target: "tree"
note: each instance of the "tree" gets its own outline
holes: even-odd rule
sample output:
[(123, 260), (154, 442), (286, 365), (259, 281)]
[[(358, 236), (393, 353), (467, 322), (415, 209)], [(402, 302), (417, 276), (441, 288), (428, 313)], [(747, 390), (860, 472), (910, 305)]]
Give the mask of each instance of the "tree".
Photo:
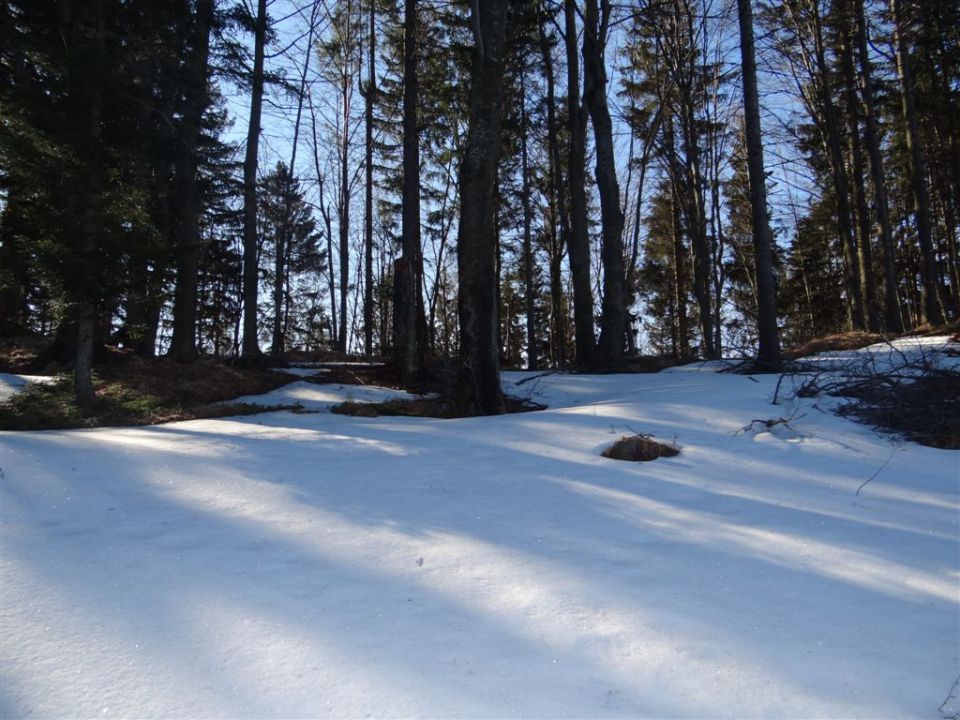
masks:
[(403, 156), (402, 239), (402, 256), (394, 263), (394, 358), (401, 377), (409, 382), (417, 375), (423, 362), (425, 352), (424, 313), (421, 290), (423, 281), (423, 264), (420, 227), (420, 166), (418, 112), (417, 0), (404, 0), (404, 47)]
[(753, 31), (753, 21), (751, 0), (738, 0), (738, 18), (740, 30), (742, 75), (744, 92), (744, 115), (747, 163), (748, 167), (757, 293), (757, 316), (758, 340), (757, 363), (766, 369), (777, 369), (781, 363), (777, 321), (776, 280), (773, 267), (772, 237), (769, 225), (766, 195), (766, 177), (763, 158), (763, 148)]
[(242, 356), (249, 361), (256, 361), (261, 355), (258, 336), (258, 287), (259, 283), (258, 262), (257, 211), (257, 172), (264, 79), (264, 68), (265, 50), (268, 21), (266, 10), (266, 0), (258, 0), (254, 43), (254, 63), (251, 78), (251, 98), (243, 173), (244, 182), (243, 269), (244, 307)]
[(460, 340), (460, 366), (457, 378), (457, 404), (472, 414), (500, 414), (505, 410), (500, 383), (497, 331), (496, 272), (494, 253), (496, 242), (494, 194), (500, 148), (500, 135), (502, 79), (508, 7), (506, 0), (488, 0), (482, 3), (475, 1), (471, 7), (474, 39), (469, 128), (464, 148), (460, 182), (461, 200), (458, 236), (458, 260)]
[(594, 362), (599, 367), (615, 368), (622, 365), (626, 325), (626, 300), (622, 237), (624, 221), (617, 178), (611, 121), (606, 98), (606, 72), (604, 60), (604, 50), (611, 11), (610, 0), (601, 0), (602, 12), (598, 9), (597, 0), (585, 0), (583, 49), (584, 67), (584, 102), (589, 111), (593, 126), (596, 151), (596, 179), (600, 195), (602, 228), (603, 294), (601, 330)]

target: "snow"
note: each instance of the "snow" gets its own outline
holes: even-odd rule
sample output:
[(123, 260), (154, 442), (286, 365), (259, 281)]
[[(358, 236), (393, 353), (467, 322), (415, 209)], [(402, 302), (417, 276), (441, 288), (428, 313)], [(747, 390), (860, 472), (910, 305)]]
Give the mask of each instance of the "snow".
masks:
[(267, 406), (288, 405), (299, 405), (305, 410), (314, 412), (327, 411), (335, 405), (347, 401), (359, 403), (371, 403), (382, 402), (393, 399), (411, 399), (416, 397), (408, 392), (368, 385), (320, 384), (304, 381), (296, 381), (264, 394), (253, 396), (244, 396), (229, 402), (235, 402)]
[(30, 383), (52, 384), (59, 379), (55, 376), (39, 376), (19, 374), (0, 373), (0, 403), (9, 401), (11, 397), (21, 391)]
[[(790, 406), (770, 405), (777, 377), (718, 374), (715, 366), (688, 366), (660, 374), (583, 376), (507, 373), (505, 387), (551, 406), (546, 412), (460, 420), (277, 413), (140, 428), (8, 433), (2, 436), (0, 647), (0, 717), (78, 717), (778, 717), (940, 718), (960, 673), (960, 453), (901, 442), (800, 401)], [(295, 382), (263, 397), (265, 405), (299, 401), (318, 411), (339, 400), (387, 398), (388, 389)], [(603, 459), (598, 453), (617, 437), (637, 430), (682, 447), (679, 457), (638, 464)], [(741, 431), (750, 421), (794, 414), (796, 419), (767, 431)]]

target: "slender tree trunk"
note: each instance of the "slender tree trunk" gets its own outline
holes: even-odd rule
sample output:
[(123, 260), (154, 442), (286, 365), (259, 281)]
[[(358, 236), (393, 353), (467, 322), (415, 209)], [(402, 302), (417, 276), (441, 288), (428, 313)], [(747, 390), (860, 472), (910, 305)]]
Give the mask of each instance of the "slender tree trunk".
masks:
[(558, 367), (566, 364), (566, 332), (567, 324), (563, 299), (562, 261), (569, 234), (569, 220), (562, 178), (562, 166), (558, 138), (558, 128), (556, 118), (555, 81), (552, 52), (544, 27), (547, 20), (541, 7), (541, 19), (538, 25), (539, 39), (546, 83), (547, 139), (549, 158), (549, 175), (551, 202), (550, 263), (551, 311), (551, 344), (554, 354), (553, 360)]
[(571, 231), (568, 239), (569, 259), (574, 291), (574, 319), (577, 367), (590, 368), (593, 363), (594, 339), (593, 296), (590, 273), (590, 242), (588, 233), (585, 168), (586, 126), (585, 110), (581, 106), (579, 91), (579, 66), (577, 40), (576, 0), (564, 0), (565, 20), (565, 37), (568, 78), (568, 106), (569, 150), (568, 173), (571, 207)]
[(289, 289), (290, 279), (289, 266), (291, 254), (293, 228), (291, 214), (296, 176), (295, 172), (300, 130), (310, 59), (314, 51), (313, 40), (320, 1), (315, 1), (312, 7), (307, 38), (307, 50), (305, 54), (297, 97), (297, 105), (288, 171), (284, 184), (284, 210), (276, 240), (273, 295), (274, 309), (271, 349), (271, 356), (280, 357), (284, 351), (289, 322)]
[(175, 194), (177, 231), (176, 236), (176, 251), (177, 269), (170, 356), (178, 362), (192, 362), (198, 355), (196, 342), (198, 279), (201, 248), (200, 217), (202, 210), (197, 179), (198, 165), (197, 149), (203, 115), (208, 104), (207, 81), (210, 31), (214, 13), (213, 0), (198, 0), (194, 22), (192, 44), (188, 65), (184, 104), (180, 114), (176, 167)]
[(472, 7), (474, 39), (469, 127), (461, 168), (461, 208), (458, 237), (458, 256), (460, 339), (460, 368), (457, 379), (456, 403), (474, 414), (498, 414), (504, 411), (499, 368), (495, 254), (496, 234), (494, 195), (501, 142), (502, 79), (508, 6), (507, 0), (474, 0)]
[(906, 132), (911, 187), (915, 204), (917, 237), (921, 253), (921, 300), (925, 318), (932, 326), (944, 323), (944, 314), (938, 291), (939, 281), (931, 227), (929, 195), (926, 184), (927, 170), (925, 154), (920, 140), (916, 112), (912, 70), (905, 33), (906, 19), (903, 14), (902, 0), (890, 0), (890, 9), (894, 32), (894, 45), (901, 98), (901, 106)]
[(610, 11), (609, 0), (602, 0), (602, 14), (596, 0), (585, 0), (583, 47), (584, 69), (584, 101), (589, 111), (593, 126), (596, 151), (596, 179), (600, 196), (602, 230), (603, 296), (600, 336), (594, 361), (597, 366), (615, 368), (623, 365), (626, 324), (626, 302), (623, 239), (624, 216), (621, 207), (612, 132), (612, 123), (607, 105), (606, 90), (607, 81), (604, 59), (604, 48)]
[(758, 318), (758, 346), (757, 363), (766, 369), (778, 369), (781, 364), (780, 347), (777, 320), (776, 280), (773, 265), (772, 234), (769, 226), (761, 124), (757, 80), (751, 0), (738, 0), (738, 17), (740, 30), (747, 160), (749, 181), (754, 254), (756, 273)]
[(680, 173), (676, 157), (674, 123), (672, 115), (667, 109), (664, 120), (664, 148), (670, 166), (671, 214), (671, 226), (673, 242), (673, 304), (675, 309), (676, 331), (675, 354), (680, 358), (686, 358), (690, 356), (689, 337), (689, 323), (687, 311), (688, 283), (687, 279), (688, 257), (683, 238), (683, 228), (678, 184)]
[(847, 11), (847, 6), (841, 19), (840, 57), (843, 73), (845, 109), (853, 201), (856, 220), (855, 227), (857, 239), (859, 279), (868, 330), (878, 332), (880, 328), (876, 280), (873, 269), (870, 213), (867, 204), (864, 176), (865, 166), (860, 129), (860, 104), (857, 97), (856, 74), (853, 46), (854, 40), (853, 19)]
[(521, 71), (521, 156), (522, 190), (521, 198), (523, 213), (523, 255), (525, 282), (525, 299), (527, 346), (527, 369), (532, 370), (539, 369), (539, 352), (537, 338), (535, 303), (536, 295), (535, 261), (532, 243), (532, 214), (527, 140), (528, 124), (526, 105), (526, 88), (525, 67)]
[(374, 122), (373, 111), (377, 96), (376, 59), (376, 0), (369, 0), (368, 67), (368, 80), (364, 95), (366, 103), (365, 112), (365, 170), (366, 176), (364, 234), (364, 304), (363, 308), (364, 328), (364, 352), (367, 357), (372, 357), (373, 351), (374, 310), (373, 285), (373, 130)]
[(350, 255), (349, 242), (351, 191), (350, 186), (350, 135), (349, 128), (352, 81), (346, 59), (341, 80), (342, 132), (339, 152), (340, 168), (339, 196), (337, 203), (339, 245), (338, 249), (340, 281), (339, 290), (339, 328), (337, 342), (337, 350), (342, 353), (346, 353), (349, 345), (348, 324), (348, 298), (350, 282)]
[(828, 155), (836, 198), (838, 226), (843, 252), (849, 317), (853, 330), (866, 330), (864, 306), (860, 283), (859, 257), (853, 230), (850, 187), (842, 148), (841, 131), (834, 102), (829, 68), (826, 61), (825, 48), (821, 20), (816, 2), (810, 4), (813, 16), (813, 29), (819, 103), (822, 114), (821, 123), (823, 138)]
[(264, 84), (264, 60), (267, 23), (266, 0), (258, 0), (254, 49), (254, 66), (251, 81), (251, 99), (244, 166), (243, 261), (243, 296), (244, 304), (242, 356), (248, 360), (257, 360), (261, 354), (258, 337), (258, 285), (259, 281), (257, 215), (257, 172), (262, 103)]
[(317, 135), (316, 113), (312, 101), (312, 97), (308, 96), (310, 103), (313, 157), (318, 186), (319, 199), (318, 205), (324, 225), (324, 232), (326, 248), (327, 285), (330, 301), (331, 316), (330, 325), (331, 347), (337, 348), (337, 335), (338, 329), (333, 258), (332, 224), (330, 212), (324, 196), (325, 179), (321, 167)]
[[(83, 263), (92, 266), (101, 243), (100, 218), (104, 177), (102, 139), (102, 129), (105, 62), (105, 22), (103, 0), (94, 0), (92, 8), (94, 27), (94, 60), (89, 63), (86, 77), (77, 72), (69, 79), (77, 110), (86, 110), (87, 137), (85, 185), (77, 189), (81, 201), (80, 234)], [(82, 284), (74, 303), (77, 315), (77, 344), (74, 366), (74, 391), (77, 404), (87, 410), (97, 403), (92, 374), (98, 317), (95, 289), (89, 281)], [(67, 57), (68, 66), (73, 64), (78, 38), (72, 36), (78, 27), (65, 28), (64, 36), (68, 38)]]
[(876, 105), (873, 92), (872, 65), (869, 54), (867, 31), (864, 13), (864, 0), (852, 0), (854, 7), (854, 22), (857, 41), (857, 52), (859, 63), (859, 83), (863, 103), (865, 132), (864, 137), (868, 155), (883, 261), (884, 283), (884, 327), (888, 332), (899, 333), (904, 330), (901, 308), (897, 292), (896, 253), (890, 217), (885, 175), (876, 116)]
[(423, 273), (420, 216), (420, 175), (419, 142), (417, 110), (419, 101), (417, 30), (417, 0), (405, 0), (404, 9), (403, 190), (401, 218), (402, 228), (402, 256), (395, 264), (394, 331), (394, 359), (401, 376), (407, 381), (413, 380), (420, 370), (424, 359), (426, 342), (424, 322), (418, 321), (424, 314), (421, 290)]

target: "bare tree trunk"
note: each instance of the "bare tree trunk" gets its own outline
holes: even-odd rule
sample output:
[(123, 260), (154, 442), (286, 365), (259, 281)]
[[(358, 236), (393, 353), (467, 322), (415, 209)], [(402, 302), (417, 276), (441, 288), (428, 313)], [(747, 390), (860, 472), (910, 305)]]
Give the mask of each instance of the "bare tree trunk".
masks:
[(678, 185), (680, 172), (676, 165), (675, 134), (672, 114), (666, 110), (664, 121), (664, 146), (670, 168), (671, 210), (671, 225), (673, 241), (673, 304), (675, 308), (676, 330), (675, 353), (678, 358), (686, 358), (690, 356), (689, 337), (689, 322), (687, 312), (688, 283), (687, 278), (688, 257), (683, 238), (683, 229)]
[(530, 199), (530, 185), (527, 140), (528, 126), (526, 106), (526, 75), (524, 67), (521, 71), (521, 153), (523, 228), (523, 256), (525, 280), (525, 296), (527, 351), (527, 366), (529, 370), (539, 369), (539, 352), (537, 341), (535, 303), (536, 296), (535, 267), (531, 230), (532, 214)]
[(856, 221), (854, 226), (857, 236), (859, 280), (863, 297), (867, 328), (875, 333), (880, 329), (876, 279), (873, 272), (870, 213), (867, 204), (864, 178), (865, 172), (859, 120), (860, 116), (856, 85), (856, 71), (853, 49), (853, 18), (845, 11), (841, 20), (840, 56), (843, 72), (845, 111), (847, 126), (847, 135), (850, 163), (852, 191)]
[(609, 0), (601, 0), (602, 14), (598, 8), (597, 0), (585, 0), (583, 48), (584, 68), (584, 100), (592, 120), (596, 150), (596, 179), (600, 196), (602, 230), (603, 294), (601, 329), (594, 364), (601, 367), (614, 368), (623, 366), (626, 323), (626, 299), (622, 233), (625, 220), (621, 208), (611, 121), (606, 98), (606, 72), (604, 60), (606, 33), (611, 10)]
[[(423, 302), (421, 293), (423, 269), (420, 218), (420, 170), (417, 108), (419, 100), (417, 30), (417, 0), (404, 0), (404, 80), (403, 143), (403, 195), (401, 219), (402, 225), (402, 256), (395, 264), (396, 278), (394, 304), (394, 359), (402, 378), (409, 382), (419, 373), (424, 360), (426, 339)], [(408, 281), (412, 288), (405, 287)]]
[(890, 0), (890, 9), (894, 32), (894, 45), (901, 98), (901, 104), (906, 133), (911, 187), (915, 202), (917, 237), (921, 253), (921, 300), (925, 318), (932, 326), (944, 323), (944, 314), (938, 291), (939, 280), (932, 238), (929, 197), (926, 184), (927, 170), (926, 159), (919, 135), (916, 113), (912, 72), (904, 30), (906, 22), (900, 0)]
[(197, 149), (203, 115), (208, 103), (207, 83), (208, 71), (209, 39), (214, 9), (212, 0), (198, 0), (194, 22), (192, 44), (187, 71), (187, 79), (179, 129), (176, 165), (176, 247), (177, 269), (170, 356), (178, 362), (191, 362), (197, 358), (196, 334), (199, 262), (201, 251), (200, 217), (202, 210), (197, 179), (198, 162)]
[(564, 0), (565, 20), (565, 37), (568, 78), (568, 107), (569, 149), (568, 172), (571, 206), (571, 231), (568, 240), (569, 257), (574, 293), (574, 317), (576, 352), (576, 365), (581, 368), (587, 368), (593, 365), (594, 340), (593, 296), (590, 273), (590, 242), (588, 232), (585, 169), (586, 120), (579, 93), (579, 69), (576, 16), (576, 0)]
[(266, 0), (259, 0), (255, 29), (254, 66), (251, 81), (251, 99), (244, 166), (243, 281), (244, 308), (242, 356), (248, 360), (257, 360), (261, 354), (258, 337), (258, 287), (259, 279), (257, 223), (257, 178), (258, 154), (264, 81), (264, 60), (267, 23)]
[(888, 332), (901, 333), (904, 329), (901, 309), (897, 291), (897, 279), (895, 261), (895, 247), (890, 219), (885, 176), (876, 117), (876, 105), (873, 92), (872, 67), (869, 54), (866, 24), (864, 13), (864, 0), (852, 0), (854, 7), (854, 22), (857, 42), (860, 88), (863, 104), (865, 124), (865, 141), (868, 155), (883, 258), (884, 278), (884, 327)]
[(821, 127), (830, 165), (836, 198), (838, 226), (843, 252), (849, 317), (853, 329), (858, 330), (866, 329), (863, 297), (860, 286), (859, 258), (853, 227), (850, 200), (851, 194), (841, 141), (841, 133), (833, 98), (830, 70), (827, 64), (821, 19), (816, 1), (809, 3), (812, 13), (814, 46), (820, 109), (822, 114)]
[[(92, 6), (94, 29), (94, 61), (88, 66), (94, 70), (86, 75), (76, 73), (69, 77), (71, 98), (78, 110), (86, 109), (87, 138), (85, 185), (77, 189), (81, 203), (80, 227), (81, 259), (84, 264), (92, 264), (101, 243), (100, 218), (104, 177), (102, 144), (103, 91), (103, 76), (106, 71), (104, 49), (106, 31), (103, 4), (103, 0), (95, 0)], [(90, 409), (97, 401), (92, 379), (92, 371), (98, 315), (94, 291), (88, 282), (82, 283), (74, 304), (77, 317), (77, 345), (74, 363), (74, 392), (77, 403), (81, 408)], [(75, 36), (79, 28), (67, 26), (64, 30), (68, 67), (73, 64), (74, 43), (80, 44)]]
[(342, 353), (346, 353), (348, 348), (348, 299), (350, 280), (349, 232), (350, 228), (350, 207), (351, 197), (349, 163), (350, 139), (349, 127), (350, 113), (350, 96), (352, 89), (352, 82), (347, 60), (345, 62), (341, 83), (342, 121), (342, 135), (340, 144), (339, 191), (337, 207), (339, 244), (338, 248), (340, 283), (339, 288), (339, 328), (337, 342), (337, 350)]
[(494, 192), (501, 144), (502, 78), (508, 5), (506, 0), (487, 0), (472, 4), (474, 39), (469, 127), (461, 168), (461, 208), (458, 237), (459, 316), (460, 320), (460, 367), (457, 378), (456, 403), (473, 414), (501, 414), (505, 409), (500, 385), (495, 257), (496, 235)]
[(758, 319), (758, 346), (757, 363), (766, 369), (778, 369), (781, 364), (780, 347), (777, 320), (776, 280), (773, 265), (772, 236), (769, 225), (766, 191), (766, 177), (763, 154), (762, 133), (759, 105), (751, 0), (738, 0), (738, 17), (740, 30), (747, 160), (749, 180), (754, 253), (756, 272)]
[(307, 37), (307, 52), (305, 53), (297, 97), (297, 106), (295, 118), (293, 140), (291, 144), (291, 156), (284, 185), (284, 212), (276, 238), (273, 293), (274, 311), (271, 348), (271, 355), (278, 358), (284, 353), (289, 317), (289, 264), (291, 253), (293, 228), (291, 215), (296, 175), (295, 171), (303, 106), (306, 95), (306, 85), (311, 55), (314, 51), (313, 40), (320, 0), (316, 0), (312, 6)]
[(373, 128), (374, 122), (373, 111), (377, 96), (376, 61), (376, 0), (369, 0), (368, 67), (368, 82), (363, 94), (366, 102), (365, 115), (365, 149), (366, 153), (365, 162), (366, 182), (365, 195), (364, 250), (364, 303), (363, 308), (364, 330), (364, 351), (367, 358), (373, 355), (373, 307), (374, 303), (373, 294)]
[(541, 18), (538, 24), (539, 39), (547, 90), (546, 104), (547, 116), (547, 138), (549, 157), (551, 208), (550, 255), (551, 321), (551, 342), (554, 364), (562, 367), (566, 362), (566, 319), (563, 300), (562, 261), (569, 233), (569, 221), (562, 179), (562, 166), (558, 138), (558, 129), (556, 118), (555, 81), (553, 63), (549, 40), (544, 29), (546, 18), (541, 7)]
[(319, 150), (317, 139), (317, 129), (315, 108), (313, 107), (312, 98), (308, 95), (310, 101), (312, 144), (314, 164), (318, 185), (319, 198), (318, 205), (324, 224), (324, 234), (326, 242), (327, 258), (327, 287), (330, 299), (331, 317), (330, 330), (332, 347), (337, 347), (337, 335), (338, 329), (333, 258), (332, 223), (329, 209), (324, 196), (324, 189), (325, 179), (321, 168)]

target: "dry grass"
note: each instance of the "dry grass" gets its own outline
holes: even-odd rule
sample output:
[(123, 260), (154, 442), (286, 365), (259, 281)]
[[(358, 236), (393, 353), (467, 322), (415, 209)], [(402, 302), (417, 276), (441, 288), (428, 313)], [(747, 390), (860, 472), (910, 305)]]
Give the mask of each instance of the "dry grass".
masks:
[(30, 430), (85, 427), (144, 425), (184, 420), (263, 412), (272, 408), (228, 402), (237, 397), (265, 393), (291, 381), (289, 376), (263, 369), (232, 367), (207, 359), (188, 364), (179, 364), (165, 358), (146, 359), (127, 354), (114, 353), (113, 362), (97, 368), (95, 375), (97, 402), (90, 410), (82, 410), (75, 404), (71, 377), (65, 376), (53, 385), (32, 385), (0, 406), (0, 430)]
[(858, 331), (852, 331), (825, 336), (810, 340), (796, 347), (785, 351), (784, 355), (785, 359), (791, 360), (811, 355), (825, 352), (855, 350), (890, 339), (890, 337), (877, 333)]
[(678, 455), (681, 451), (674, 445), (670, 445), (656, 441), (650, 436), (642, 433), (630, 436), (623, 436), (600, 454), (611, 459), (638, 462), (652, 461), (663, 457), (672, 457)]
[[(453, 403), (443, 398), (416, 398), (411, 400), (398, 399), (377, 403), (367, 403), (345, 402), (333, 407), (331, 411), (336, 414), (370, 418), (381, 416), (398, 416), (449, 419), (467, 417), (467, 415), (459, 411)], [(546, 409), (544, 406), (528, 400), (505, 396), (504, 400), (507, 413), (531, 412)]]

